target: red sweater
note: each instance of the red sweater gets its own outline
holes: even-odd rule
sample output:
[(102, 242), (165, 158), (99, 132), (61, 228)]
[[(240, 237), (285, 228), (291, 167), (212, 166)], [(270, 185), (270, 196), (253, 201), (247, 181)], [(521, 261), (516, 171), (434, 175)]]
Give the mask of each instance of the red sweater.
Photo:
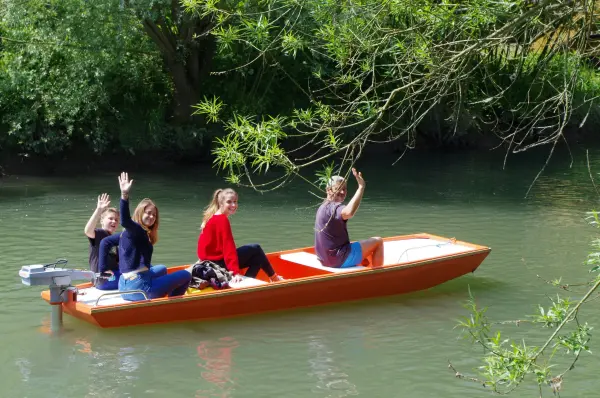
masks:
[(235, 242), (232, 233), (230, 224), (226, 215), (214, 215), (209, 219), (201, 233), (198, 240), (197, 251), (198, 258), (201, 260), (224, 260), (227, 269), (237, 275), (240, 273), (238, 259)]

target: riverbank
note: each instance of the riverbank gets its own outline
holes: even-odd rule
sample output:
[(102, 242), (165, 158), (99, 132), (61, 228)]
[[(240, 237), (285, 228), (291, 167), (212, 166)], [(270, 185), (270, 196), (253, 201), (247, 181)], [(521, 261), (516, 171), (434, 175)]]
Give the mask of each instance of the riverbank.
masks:
[(58, 154), (45, 156), (33, 154), (3, 152), (0, 156), (0, 175), (24, 175), (45, 176), (60, 175), (64, 176), (73, 175), (79, 175), (101, 171), (113, 171), (128, 170), (132, 171), (143, 170), (155, 172), (205, 164), (210, 164), (212, 160), (209, 156), (208, 149), (205, 153), (191, 154), (178, 154), (171, 152), (152, 151), (137, 153), (122, 151), (117, 151), (100, 155), (88, 149), (71, 150)]
[[(191, 167), (211, 165), (213, 161), (210, 147), (206, 146), (195, 151), (158, 151), (133, 152), (118, 150), (99, 155), (87, 147), (72, 148), (59, 154), (49, 155), (38, 155), (6, 150), (0, 153), (0, 176), (15, 175), (49, 176), (56, 175), (64, 176), (103, 172), (118, 172), (122, 170), (155, 172), (184, 170)], [(362, 161), (371, 161), (380, 162), (383, 157), (405, 156), (410, 153), (417, 156), (434, 157), (447, 153), (465, 153), (480, 152), (489, 154), (493, 157), (504, 157), (507, 148), (497, 136), (483, 134), (469, 134), (455, 141), (443, 145), (420, 135), (414, 148), (406, 150), (406, 142), (399, 140), (384, 144), (369, 144), (362, 153)], [(573, 151), (600, 148), (600, 137), (590, 125), (580, 129), (571, 129), (565, 136), (565, 140), (559, 143), (558, 150)], [(526, 153), (539, 153), (549, 150), (551, 146), (546, 145)], [(297, 159), (309, 154), (305, 153), (295, 153)]]

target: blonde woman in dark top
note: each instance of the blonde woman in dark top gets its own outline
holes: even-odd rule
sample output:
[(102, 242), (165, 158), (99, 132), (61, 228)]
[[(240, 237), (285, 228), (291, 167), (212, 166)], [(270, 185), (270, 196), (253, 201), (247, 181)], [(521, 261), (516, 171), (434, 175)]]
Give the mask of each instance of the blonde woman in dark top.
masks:
[[(118, 284), (119, 291), (124, 292), (136, 290), (141, 290), (145, 292), (147, 297), (151, 299), (167, 296), (171, 297), (183, 295), (186, 291), (192, 276), (186, 269), (169, 273), (164, 265), (152, 265), (152, 259), (153, 249), (158, 240), (158, 231), (160, 220), (158, 208), (154, 202), (146, 197), (137, 205), (132, 218), (129, 207), (129, 193), (133, 183), (133, 179), (130, 180), (128, 174), (124, 172), (118, 178), (121, 194), (120, 204), (121, 224), (124, 229), (117, 242), (115, 237), (110, 237), (104, 240), (100, 249), (99, 269), (103, 271), (105, 267), (106, 252), (118, 243), (119, 249), (119, 267), (121, 274)], [(144, 296), (138, 293), (121, 295), (125, 300), (134, 301), (143, 300)]]

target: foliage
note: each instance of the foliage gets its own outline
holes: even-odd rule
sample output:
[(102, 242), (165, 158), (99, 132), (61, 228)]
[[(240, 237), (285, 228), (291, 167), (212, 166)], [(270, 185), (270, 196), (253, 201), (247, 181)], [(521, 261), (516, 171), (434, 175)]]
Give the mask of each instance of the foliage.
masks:
[[(586, 284), (589, 288), (578, 301), (557, 296), (556, 300), (552, 299), (550, 308), (539, 307), (539, 312), (525, 320), (507, 321), (494, 324), (487, 318), (487, 308), (480, 308), (471, 293), (465, 307), (469, 312), (468, 316), (459, 321), (457, 325), (471, 342), (484, 348), (482, 363), (478, 370), (478, 377), (468, 377), (459, 372), (450, 364), (450, 368), (454, 370), (456, 377), (476, 382), (492, 389), (495, 393), (508, 394), (530, 379), (537, 385), (542, 396), (544, 386), (549, 386), (554, 394), (561, 392), (566, 374), (574, 369), (576, 363), (583, 352), (591, 353), (589, 344), (593, 327), (579, 321), (579, 312), (582, 306), (599, 297), (597, 291), (600, 284), (600, 278), (596, 276)], [(520, 342), (504, 337), (501, 331), (491, 329), (499, 324), (530, 325), (552, 329), (551, 335), (539, 346), (527, 345), (524, 339)], [(600, 255), (598, 251), (598, 242), (594, 241), (591, 246), (595, 249), (588, 256), (586, 265), (591, 266), (590, 272), (595, 272), (597, 268), (596, 262)], [(594, 211), (589, 214), (590, 224), (598, 228), (598, 214)], [(549, 284), (569, 291), (569, 286), (556, 281)], [(568, 360), (569, 364), (566, 368), (558, 369), (561, 360)]]
[[(286, 73), (291, 85), (301, 88), (308, 103), (270, 117), (250, 118), (247, 112), (231, 107), (229, 118), (243, 117), (258, 128), (264, 118), (281, 121), (277, 130), (286, 131), (286, 138), (277, 141), (277, 161), (286, 173), (298, 173), (302, 169), (337, 156), (347, 168), (360, 156), (365, 144), (399, 141), (408, 149), (424, 139), (442, 144), (467, 137), (474, 132), (495, 134), (509, 151), (517, 152), (548, 143), (555, 145), (562, 137), (572, 121), (582, 124), (590, 111), (596, 112), (595, 99), (599, 93), (597, 84), (581, 84), (581, 75), (595, 80), (585, 61), (594, 50), (586, 39), (593, 26), (593, 3), (585, 1), (509, 1), (470, 0), (461, 3), (396, 0), (355, 0), (342, 2), (325, 0), (271, 0), (267, 2), (186, 0), (188, 11), (200, 15), (211, 15), (217, 23), (213, 30), (219, 54), (239, 59), (238, 67), (226, 73), (271, 65), (271, 71)], [(229, 137), (221, 140), (216, 154), (238, 152), (237, 160), (251, 162), (263, 156), (260, 145), (253, 145), (222, 115), (222, 121), (228, 126)], [(252, 170), (240, 164), (227, 164), (231, 179), (249, 181)], [(285, 143), (292, 139), (300, 141), (309, 154), (296, 161), (294, 151), (287, 152)], [(290, 60), (311, 74), (287, 74)], [(280, 181), (273, 181), (273, 185), (264, 189), (280, 186)]]
[[(328, 0), (188, 0), (180, 1), (154, 0), (50, 0), (6, 0), (0, 7), (0, 143), (28, 152), (56, 153), (83, 140), (98, 153), (118, 145), (132, 151), (173, 147), (191, 148), (206, 143), (209, 136), (219, 136), (218, 146), (231, 145), (215, 153), (229, 154), (237, 151), (245, 163), (226, 166), (231, 179), (248, 184), (250, 175), (278, 169), (288, 174), (298, 174), (307, 167), (335, 161), (340, 173), (358, 158), (366, 144), (395, 141), (395, 147), (411, 148), (421, 143), (440, 145), (468, 142), (477, 134), (495, 135), (512, 151), (524, 150), (532, 146), (558, 142), (566, 129), (600, 117), (595, 101), (600, 82), (586, 60), (596, 51), (586, 39), (594, 24), (593, 3), (580, 1), (513, 1), (469, 0), (462, 3), (396, 0), (355, 0), (343, 2)], [(269, 131), (280, 131), (268, 144), (244, 142), (237, 128), (260, 130), (268, 124)], [(243, 136), (244, 140), (264, 140), (263, 132)], [(260, 188), (281, 186), (281, 179)]]
[(22, 151), (46, 154), (57, 153), (77, 142), (86, 142), (98, 152), (105, 150), (117, 139), (124, 147), (132, 150), (155, 146), (160, 137), (156, 128), (162, 121), (165, 108), (169, 101), (170, 87), (161, 70), (160, 61), (134, 19), (119, 6), (119, 2), (72, 0), (50, 1), (30, 0), (26, 1), (6, 0), (0, 15), (0, 31), (4, 32), (0, 57), (0, 143), (19, 147)]
[(208, 75), (212, 65), (226, 69), (238, 64), (249, 54), (237, 45), (233, 54), (216, 54), (213, 36), (206, 33), (215, 25), (212, 16), (184, 13), (185, 2), (161, 0), (100, 0), (92, 2), (84, 0), (47, 1), (35, 0), (8, 0), (0, 6), (0, 146), (26, 153), (32, 152), (47, 155), (60, 153), (67, 148), (84, 144), (100, 153), (120, 147), (132, 153), (156, 149), (192, 153), (198, 148), (209, 146), (212, 137), (220, 135), (222, 129), (213, 124), (209, 131), (203, 122), (214, 123), (218, 114), (208, 115), (203, 121), (193, 106), (203, 95), (206, 101), (214, 101), (211, 106), (219, 106), (224, 98), (231, 107), (255, 114), (280, 109), (295, 100), (294, 90), (284, 83), (277, 73), (266, 74), (259, 66), (236, 71), (235, 76), (220, 74)]
[(211, 122), (217, 122), (219, 119), (219, 115), (224, 105), (222, 101), (215, 97), (210, 100), (208, 100), (205, 95), (204, 101), (197, 105), (193, 106), (196, 110), (193, 114), (203, 114), (207, 115), (207, 119)]

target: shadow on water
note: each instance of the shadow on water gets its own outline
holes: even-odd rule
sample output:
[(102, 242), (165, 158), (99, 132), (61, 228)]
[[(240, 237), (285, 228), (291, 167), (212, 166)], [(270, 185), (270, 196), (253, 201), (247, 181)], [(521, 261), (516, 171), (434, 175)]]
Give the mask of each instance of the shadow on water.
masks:
[(34, 179), (11, 177), (0, 180), (0, 202), (19, 202), (24, 201), (30, 198), (42, 197), (48, 195), (53, 191), (52, 187), (48, 187), (41, 181)]

